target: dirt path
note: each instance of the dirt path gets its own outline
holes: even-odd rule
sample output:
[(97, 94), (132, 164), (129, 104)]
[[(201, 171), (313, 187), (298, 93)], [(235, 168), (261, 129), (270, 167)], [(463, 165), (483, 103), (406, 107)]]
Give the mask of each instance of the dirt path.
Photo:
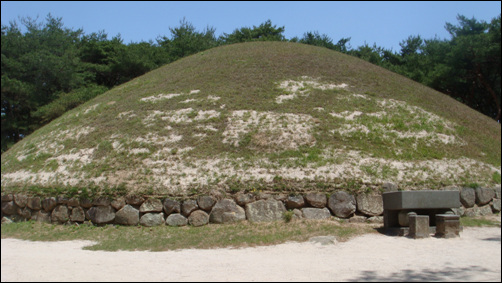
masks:
[(450, 239), (429, 238), (416, 240), (404, 237), (392, 237), (379, 234), (369, 234), (357, 237), (347, 242), (325, 245), (310, 242), (302, 243), (290, 243), (274, 246), (236, 249), (186, 250), (163, 252), (110, 252), (82, 250), (81, 247), (92, 244), (88, 241), (46, 242), (33, 242), (14, 239), (1, 239), (1, 281), (188, 281), (474, 281), (501, 281), (501, 228), (465, 228), (460, 238)]

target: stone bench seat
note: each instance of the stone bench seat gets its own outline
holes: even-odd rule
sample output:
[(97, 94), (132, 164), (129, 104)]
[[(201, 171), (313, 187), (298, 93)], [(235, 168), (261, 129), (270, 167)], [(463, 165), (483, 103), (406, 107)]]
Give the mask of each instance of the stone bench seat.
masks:
[(460, 199), (460, 195), (459, 191), (446, 191), (424, 190), (422, 191), (407, 191), (387, 192), (383, 193), (384, 219), (384, 227), (388, 235), (391, 234), (405, 236), (409, 231), (409, 226), (408, 215), (423, 215), (429, 217), (429, 227), (430, 233), (436, 233), (436, 215), (453, 214), (452, 209), (461, 207)]

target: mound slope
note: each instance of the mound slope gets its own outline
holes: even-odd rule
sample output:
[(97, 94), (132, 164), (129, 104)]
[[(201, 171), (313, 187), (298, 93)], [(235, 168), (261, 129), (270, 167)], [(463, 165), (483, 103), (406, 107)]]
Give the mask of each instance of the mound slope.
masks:
[(86, 190), (161, 195), (186, 195), (202, 193), (213, 190), (236, 191), (276, 190), (289, 192), (340, 188), (351, 190), (378, 188), (384, 182), (392, 182), (404, 189), (439, 188), (443, 186), (473, 183), (484, 185), (500, 181), (500, 159), (501, 133), (499, 124), (450, 98), (429, 88), (361, 60), (326, 49), (294, 43), (276, 42), (257, 42), (218, 47), (174, 62), (117, 87), (62, 116), (24, 139), (2, 155), (2, 191), (9, 192), (55, 188), (76, 191)]

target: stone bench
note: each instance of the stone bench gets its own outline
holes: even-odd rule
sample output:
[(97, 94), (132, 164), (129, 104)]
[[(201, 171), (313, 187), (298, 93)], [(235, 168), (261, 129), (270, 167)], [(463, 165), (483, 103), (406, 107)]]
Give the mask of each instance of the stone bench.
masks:
[(409, 219), (408, 214), (413, 215), (424, 215), (429, 216), (429, 233), (436, 233), (436, 214), (453, 214), (451, 208), (460, 208), (460, 195), (459, 191), (446, 191), (424, 190), (422, 191), (407, 191), (387, 192), (383, 193), (384, 219), (384, 227), (387, 234), (405, 236), (409, 231)]

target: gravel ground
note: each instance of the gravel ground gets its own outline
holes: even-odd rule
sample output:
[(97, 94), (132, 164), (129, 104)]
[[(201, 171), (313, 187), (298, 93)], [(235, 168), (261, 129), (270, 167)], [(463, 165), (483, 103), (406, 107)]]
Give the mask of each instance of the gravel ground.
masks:
[(229, 248), (200, 250), (192, 249), (165, 252), (131, 251), (110, 252), (82, 250), (84, 246), (94, 244), (90, 241), (34, 242), (15, 239), (1, 239), (1, 281), (128, 281), (132, 282), (143, 281), (325, 281), (468, 281), (476, 282), (485, 281), (501, 282), (501, 229), (496, 227), (484, 228), (464, 228), (459, 238), (449, 239), (430, 238), (424, 239), (413, 239), (405, 237), (393, 237), (380, 234), (368, 234), (356, 237), (346, 242), (337, 242), (333, 244), (324, 244), (313, 242), (296, 243), (290, 242), (281, 245), (233, 249)]

